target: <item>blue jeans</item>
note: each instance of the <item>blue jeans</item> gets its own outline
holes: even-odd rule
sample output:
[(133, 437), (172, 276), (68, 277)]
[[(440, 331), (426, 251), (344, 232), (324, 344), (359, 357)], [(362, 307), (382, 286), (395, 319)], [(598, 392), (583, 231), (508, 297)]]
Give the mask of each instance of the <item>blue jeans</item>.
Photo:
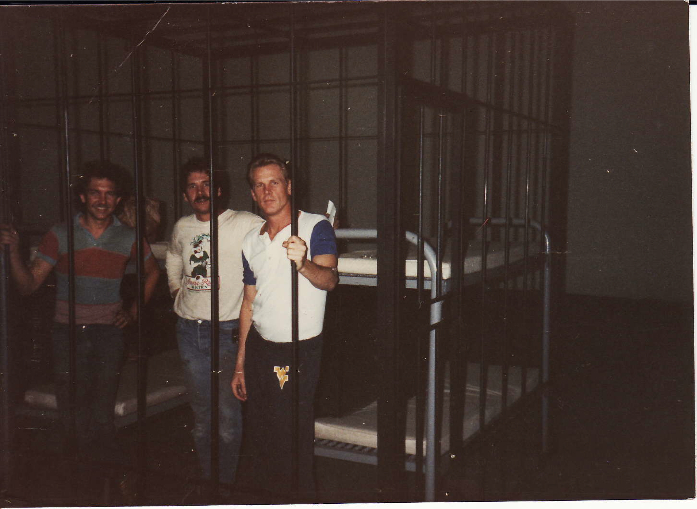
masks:
[[(79, 449), (94, 455), (101, 453), (107, 454), (115, 448), (114, 411), (124, 347), (122, 330), (113, 325), (103, 324), (76, 325), (75, 332), (76, 345), (75, 350), (76, 365), (75, 408), (76, 432)], [(54, 323), (52, 334), (53, 366), (57, 403), (60, 419), (67, 432), (70, 425), (70, 354), (69, 325)]]
[[(211, 361), (211, 323), (205, 320), (189, 320), (179, 317), (177, 324), (177, 337), (180, 355), (185, 368), (190, 397), (190, 404), (194, 413), (195, 423), (193, 435), (199, 461), (205, 479), (211, 478)], [(234, 372), (238, 348), (237, 339), (239, 324), (237, 320), (220, 321), (219, 348), (219, 466), (220, 481), (230, 483), (234, 480), (241, 442), (242, 428), (241, 404), (234, 396), (230, 385)]]

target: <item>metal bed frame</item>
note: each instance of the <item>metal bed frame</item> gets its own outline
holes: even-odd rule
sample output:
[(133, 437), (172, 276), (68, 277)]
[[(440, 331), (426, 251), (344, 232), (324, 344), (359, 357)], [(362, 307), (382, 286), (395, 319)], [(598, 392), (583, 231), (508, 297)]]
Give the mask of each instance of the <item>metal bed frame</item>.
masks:
[[(426, 454), (424, 469), (425, 478), (426, 500), (435, 500), (436, 477), (438, 470), (436, 423), (438, 417), (436, 407), (436, 348), (437, 344), (436, 329), (443, 319), (443, 296), (450, 291), (449, 280), (443, 278), (439, 267), (437, 253), (427, 242), (420, 241), (418, 235), (412, 232), (406, 232), (405, 239), (415, 246), (423, 244), (423, 255), (430, 268), (430, 279), (424, 279), (423, 288), (430, 290), (431, 300), (429, 318), (430, 325), (428, 355), (426, 418), (426, 430), (425, 434)], [(541, 255), (544, 261), (543, 276), (542, 342), (541, 377), (540, 387), (545, 386), (549, 380), (550, 313), (551, 299), (551, 263), (552, 245), (549, 234), (545, 232), (539, 223), (533, 222), (529, 225), (544, 234), (544, 251)], [(315, 455), (364, 463), (377, 464), (377, 449), (349, 443), (325, 439), (316, 439)], [(337, 239), (356, 240), (370, 240), (377, 239), (377, 229), (338, 229), (336, 233)], [(363, 286), (377, 286), (377, 277), (358, 274), (349, 274), (341, 272), (340, 277), (340, 284)], [(546, 391), (542, 391), (543, 398), (542, 413), (542, 436), (543, 450), (547, 449), (548, 413), (548, 404)], [(509, 224), (516, 226), (525, 226), (526, 222), (520, 219), (490, 218), (491, 225), (502, 226)], [(407, 457), (405, 468), (415, 472), (418, 454), (412, 454)], [(405, 282), (406, 288), (418, 288), (418, 281), (414, 278), (407, 278)], [(470, 224), (481, 224), (482, 218), (471, 218)], [(454, 260), (450, 263), (458, 263), (462, 266), (462, 260)], [(444, 458), (449, 451), (440, 451)], [(480, 406), (480, 414), (487, 410)], [(504, 405), (501, 415), (508, 410)], [(502, 398), (507, 391), (503, 389)]]

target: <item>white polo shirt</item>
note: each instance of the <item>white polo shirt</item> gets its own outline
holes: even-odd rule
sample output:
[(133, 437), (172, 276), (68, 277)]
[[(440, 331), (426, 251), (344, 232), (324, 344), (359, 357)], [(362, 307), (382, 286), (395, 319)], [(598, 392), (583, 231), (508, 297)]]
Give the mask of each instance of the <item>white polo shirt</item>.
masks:
[[(292, 319), (291, 266), (286, 253), (286, 249), (281, 246), (291, 235), (291, 228), (289, 224), (271, 240), (268, 233), (260, 234), (261, 227), (254, 228), (245, 236), (242, 247), (244, 274), (244, 284), (256, 286), (256, 295), (253, 305), (253, 323), (260, 335), (267, 340), (275, 342), (292, 342)], [(322, 333), (327, 292), (314, 287), (305, 277), (299, 274), (298, 279), (299, 313), (299, 340), (312, 338)], [(314, 256), (326, 254), (337, 255), (336, 240), (333, 228), (325, 216), (301, 212), (298, 218), (298, 236), (308, 244), (307, 258), (311, 260)]]

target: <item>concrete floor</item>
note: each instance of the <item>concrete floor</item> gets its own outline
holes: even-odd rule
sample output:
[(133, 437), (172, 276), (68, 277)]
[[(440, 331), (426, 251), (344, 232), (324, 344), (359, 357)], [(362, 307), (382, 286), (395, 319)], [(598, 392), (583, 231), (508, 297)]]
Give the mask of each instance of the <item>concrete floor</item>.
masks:
[[(539, 406), (533, 405), (517, 415), (511, 426), (466, 450), (466, 454), (452, 463), (447, 473), (439, 479), (438, 499), (445, 501), (657, 499), (686, 499), (695, 497), (694, 344), (692, 307), (664, 303), (585, 297), (567, 297), (558, 308), (552, 351), (554, 386), (550, 395), (551, 431), (551, 452), (545, 456), (539, 455)], [(101, 467), (79, 466), (71, 477), (71, 463), (50, 451), (48, 424), (32, 420), (20, 421), (10, 487), (0, 505), (6, 507), (128, 505), (137, 501), (118, 487), (119, 476), (106, 483)], [(138, 502), (150, 505), (199, 505), (213, 502), (192, 482), (197, 470), (190, 433), (193, 418), (188, 408), (178, 408), (150, 419), (147, 425), (149, 469), (146, 496)], [(318, 457), (316, 466), (319, 500), (329, 502), (418, 501), (418, 480), (411, 475), (385, 496), (377, 496), (377, 467)], [(226, 503), (247, 504), (283, 502), (265, 494), (246, 491), (241, 481), (235, 491), (221, 500)], [(135, 426), (119, 431), (119, 441), (134, 463), (138, 452)]]

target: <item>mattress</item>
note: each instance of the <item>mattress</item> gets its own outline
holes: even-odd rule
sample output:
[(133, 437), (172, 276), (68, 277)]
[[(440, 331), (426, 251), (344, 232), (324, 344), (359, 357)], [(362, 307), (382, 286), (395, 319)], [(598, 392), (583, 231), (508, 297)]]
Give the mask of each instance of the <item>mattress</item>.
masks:
[[(315, 439), (347, 443), (369, 448), (377, 448), (377, 401), (372, 403), (348, 415), (341, 417), (326, 417), (315, 420)], [(479, 431), (479, 384), (480, 364), (468, 363), (464, 418), (463, 423), (463, 441)], [(487, 368), (487, 387), (485, 425), (502, 413), (502, 366), (493, 364)], [(450, 449), (450, 390), (448, 378), (446, 376), (444, 392), (440, 449), (442, 453)], [(416, 397), (408, 400), (405, 450), (408, 455), (416, 454)], [(520, 398), (522, 369), (518, 367), (509, 367), (507, 406), (511, 405)], [(539, 382), (539, 369), (526, 369), (526, 391), (532, 391)], [(426, 439), (423, 447), (426, 452)]]
[[(174, 349), (149, 357), (147, 364), (146, 405), (148, 416), (186, 402), (187, 391), (178, 351)], [(122, 425), (135, 421), (137, 409), (137, 361), (128, 361), (122, 369), (114, 412), (118, 424)], [(49, 411), (43, 415), (50, 416), (55, 413), (57, 406), (54, 383), (50, 383), (26, 390), (24, 397), (24, 404), (32, 409)]]
[[(338, 273), (348, 275), (377, 276), (377, 250), (355, 250), (340, 255), (338, 262)], [(482, 269), (482, 250), (481, 241), (472, 241), (468, 244), (464, 261), (464, 274), (470, 274), (479, 273)], [(505, 265), (505, 248), (503, 242), (488, 242), (487, 247), (487, 253), (486, 257), (487, 269), (494, 269)], [(410, 244), (408, 248), (405, 263), (405, 278), (416, 278), (418, 265), (416, 258), (417, 246)], [(524, 259), (524, 245), (520, 243), (509, 243), (509, 265), (518, 262)], [(450, 251), (446, 249), (444, 257), (442, 272), (442, 277), (445, 281), (451, 278), (451, 272)], [(424, 278), (431, 278), (430, 269), (428, 263), (424, 259)], [(537, 247), (531, 243), (528, 248), (530, 257), (535, 254)]]

